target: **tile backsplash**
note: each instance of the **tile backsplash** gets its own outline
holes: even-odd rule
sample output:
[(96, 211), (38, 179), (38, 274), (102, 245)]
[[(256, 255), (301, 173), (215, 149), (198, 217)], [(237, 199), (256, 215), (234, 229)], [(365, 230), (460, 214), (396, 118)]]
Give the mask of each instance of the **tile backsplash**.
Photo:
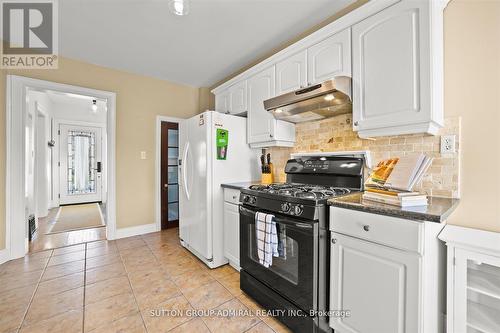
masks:
[[(459, 197), (460, 190), (459, 185), (461, 119), (457, 117), (446, 118), (444, 126), (436, 136), (420, 134), (382, 137), (374, 139), (360, 139), (352, 129), (352, 115), (347, 114), (315, 122), (301, 123), (296, 125), (296, 145), (292, 148), (272, 147), (267, 150), (272, 156), (274, 167), (275, 181), (284, 182), (287, 177), (283, 171), (286, 162), (289, 158), (291, 153), (306, 152), (367, 150), (371, 152), (374, 166), (381, 160), (420, 152), (435, 158), (431, 166), (421, 182), (415, 189), (433, 196), (450, 197)], [(441, 135), (456, 135), (456, 152), (452, 154), (440, 154), (440, 139)]]

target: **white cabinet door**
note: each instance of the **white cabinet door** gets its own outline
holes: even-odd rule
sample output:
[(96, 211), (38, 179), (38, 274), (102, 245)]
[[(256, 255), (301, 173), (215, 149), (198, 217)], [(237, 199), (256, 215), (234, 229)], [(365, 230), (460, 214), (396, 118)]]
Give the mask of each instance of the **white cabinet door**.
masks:
[(239, 210), (238, 205), (226, 202), (224, 202), (224, 253), (225, 257), (229, 260), (231, 265), (239, 270)]
[(248, 95), (248, 120), (247, 124), (248, 128), (248, 143), (253, 143), (264, 142), (273, 140), (275, 129), (276, 120), (271, 113), (265, 110), (263, 103), (263, 101), (272, 97), (275, 96), (275, 65), (264, 70), (248, 79), (248, 85), (247, 89)]
[(307, 49), (308, 85), (319, 83), (331, 79), (336, 76), (351, 76), (351, 35), (350, 28), (348, 28), (314, 45)]
[(352, 30), (353, 46), (353, 110), (354, 130), (363, 131), (400, 126), (398, 130), (377, 134), (375, 131), (374, 136), (412, 133), (419, 132), (403, 126), (418, 125), (431, 120), (430, 107), (430, 84), (429, 10), (427, 2), (423, 1), (403, 1), (376, 14), (353, 26)]
[(307, 50), (303, 51), (291, 56), (276, 64), (276, 95), (280, 95), (292, 91), (305, 87), (307, 84), (307, 69), (306, 65), (307, 61)]
[(215, 96), (215, 110), (219, 112), (226, 113), (230, 112), (230, 102), (229, 95), (230, 95), (228, 90), (225, 91), (220, 93)]
[(229, 88), (229, 93), (230, 105), (229, 112), (232, 114), (238, 114), (247, 111), (247, 81), (245, 80), (235, 84)]
[(336, 233), (332, 233), (331, 251), (330, 300), (330, 310), (350, 310), (350, 316), (343, 317), (330, 317), (330, 325), (336, 332), (363, 333), (385, 332), (402, 333), (415, 333), (419, 331), (418, 322), (420, 310), (419, 294), (420, 286), (419, 281), (421, 262), (419, 254), (395, 249)]

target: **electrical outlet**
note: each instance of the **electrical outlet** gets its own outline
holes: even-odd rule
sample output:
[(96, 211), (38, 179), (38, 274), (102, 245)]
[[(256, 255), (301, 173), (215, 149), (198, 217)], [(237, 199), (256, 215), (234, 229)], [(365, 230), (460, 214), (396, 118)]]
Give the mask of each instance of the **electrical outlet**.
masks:
[(141, 151), (140, 154), (140, 159), (142, 160), (146, 160), (147, 158), (147, 156), (146, 151)]
[(442, 136), (441, 137), (440, 150), (441, 154), (446, 154), (455, 153), (455, 135), (444, 135)]

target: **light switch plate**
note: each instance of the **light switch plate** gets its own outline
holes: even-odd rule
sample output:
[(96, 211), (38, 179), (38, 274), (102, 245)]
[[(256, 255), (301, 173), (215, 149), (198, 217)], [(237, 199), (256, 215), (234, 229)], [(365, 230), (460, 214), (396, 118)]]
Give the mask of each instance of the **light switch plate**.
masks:
[(440, 150), (441, 154), (450, 154), (455, 153), (456, 148), (455, 135), (445, 135), (441, 136)]
[(141, 150), (140, 155), (141, 160), (146, 160), (147, 158), (147, 156), (146, 151), (142, 151)]

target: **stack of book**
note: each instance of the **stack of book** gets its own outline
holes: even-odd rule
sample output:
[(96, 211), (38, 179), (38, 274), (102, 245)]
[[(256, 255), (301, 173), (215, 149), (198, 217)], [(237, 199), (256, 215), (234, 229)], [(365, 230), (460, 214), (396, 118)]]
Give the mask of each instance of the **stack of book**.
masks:
[(424, 206), (428, 205), (427, 196), (418, 192), (412, 192), (400, 191), (384, 189), (366, 188), (363, 194), (363, 199), (365, 200), (402, 207)]
[(432, 158), (420, 153), (394, 158), (379, 162), (370, 175), (365, 185), (365, 192), (363, 195), (363, 199), (385, 204), (396, 205), (401, 207), (422, 206), (426, 206), (428, 203), (426, 195), (413, 191), (413, 187), (421, 181), (432, 162)]

